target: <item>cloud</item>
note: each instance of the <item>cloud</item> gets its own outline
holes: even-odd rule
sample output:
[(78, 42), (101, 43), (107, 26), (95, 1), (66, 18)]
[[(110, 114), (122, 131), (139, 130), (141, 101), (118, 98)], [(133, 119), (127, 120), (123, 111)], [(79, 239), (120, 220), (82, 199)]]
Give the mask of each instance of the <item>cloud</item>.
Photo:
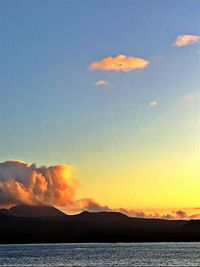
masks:
[(37, 205), (47, 205), (61, 207), (67, 212), (69, 211), (75, 213), (87, 210), (91, 212), (110, 211), (123, 213), (131, 217), (148, 218), (177, 219), (194, 219), (200, 218), (200, 213), (189, 214), (182, 210), (173, 211), (170, 213), (164, 214), (155, 212), (149, 213), (132, 209), (118, 208), (111, 208), (106, 205), (102, 205), (91, 198), (76, 199), (76, 193), (80, 186), (80, 182), (76, 179), (72, 175), (75, 168), (65, 164), (47, 167), (45, 166), (37, 168), (35, 164), (31, 164), (20, 161), (9, 160), (5, 162), (0, 163), (0, 207), (12, 206), (20, 204)]
[(117, 211), (127, 215), (131, 217), (148, 218), (156, 219), (157, 218), (169, 220), (177, 220), (181, 219), (185, 220), (192, 219), (200, 219), (200, 213), (190, 214), (182, 210), (173, 211), (169, 213), (165, 214), (156, 212), (150, 213), (145, 212), (143, 211), (139, 211), (132, 209), (118, 208), (120, 209), (114, 209), (114, 211)]
[(120, 208), (115, 211), (117, 211), (127, 215), (131, 217), (137, 217), (142, 218), (147, 217), (147, 213), (146, 215), (144, 212), (138, 211), (131, 209)]
[(159, 104), (155, 101), (152, 101), (148, 104), (153, 107), (158, 105)]
[(141, 211), (133, 210), (135, 209), (131, 209), (119, 208), (121, 209), (117, 209), (114, 211), (118, 211), (131, 217), (145, 218), (149, 218), (156, 219), (158, 218), (170, 220), (172, 219), (176, 219), (176, 217), (171, 214), (164, 214), (164, 215), (157, 212), (149, 213)]
[(93, 62), (89, 67), (90, 70), (99, 70), (110, 71), (112, 70), (126, 72), (137, 69), (141, 69), (145, 67), (149, 64), (149, 61), (145, 60), (141, 58), (128, 57), (124, 55), (119, 55), (115, 57), (108, 57), (101, 59), (103, 60)]
[(188, 214), (186, 211), (180, 210), (176, 211), (171, 212), (176, 215), (172, 218), (175, 219), (200, 219), (200, 213), (198, 213)]
[(200, 213), (196, 213), (198, 214), (194, 214), (190, 215), (190, 218), (193, 219), (200, 219)]
[(176, 216), (182, 218), (187, 218), (188, 216), (186, 212), (181, 210), (177, 210), (179, 211), (175, 211)]
[(174, 43), (172, 44), (175, 46), (182, 47), (180, 46), (185, 46), (196, 43), (197, 42), (200, 40), (200, 37), (196, 35), (179, 35), (176, 39)]
[(104, 206), (102, 205), (90, 198), (87, 198), (79, 200), (76, 202), (79, 203), (81, 208), (85, 208), (83, 209), (91, 212), (111, 211), (113, 211), (112, 209), (107, 206)]
[(78, 211), (84, 210), (93, 211), (107, 211), (111, 210), (109, 207), (101, 205), (92, 199), (90, 198), (81, 199), (77, 200), (75, 197), (77, 191), (80, 186), (80, 182), (72, 176), (73, 172), (76, 168), (65, 164), (47, 167), (45, 166), (37, 168), (35, 164), (31, 164), (20, 161), (9, 160), (0, 164), (0, 206), (6, 206), (22, 204), (33, 205), (45, 205), (65, 207), (69, 210)]
[(79, 184), (78, 180), (72, 177), (72, 173), (74, 170), (74, 166), (69, 166), (64, 164), (55, 166), (37, 168), (35, 164), (30, 164), (20, 161), (7, 161), (0, 164), (0, 204), (16, 204), (45, 205), (52, 205), (65, 206), (72, 201), (74, 197)]
[(107, 81), (103, 80), (99, 80), (94, 84), (97, 86), (108, 86), (109, 85)]

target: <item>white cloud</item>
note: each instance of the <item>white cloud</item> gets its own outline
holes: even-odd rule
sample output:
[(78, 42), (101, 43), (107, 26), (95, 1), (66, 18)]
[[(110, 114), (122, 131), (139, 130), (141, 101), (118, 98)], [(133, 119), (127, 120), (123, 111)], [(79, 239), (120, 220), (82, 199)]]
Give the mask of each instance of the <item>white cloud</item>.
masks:
[(152, 101), (148, 104), (152, 107), (157, 106), (159, 104), (155, 101)]
[(95, 85), (98, 86), (108, 86), (109, 84), (107, 81), (103, 80), (97, 80), (99, 81), (95, 82)]

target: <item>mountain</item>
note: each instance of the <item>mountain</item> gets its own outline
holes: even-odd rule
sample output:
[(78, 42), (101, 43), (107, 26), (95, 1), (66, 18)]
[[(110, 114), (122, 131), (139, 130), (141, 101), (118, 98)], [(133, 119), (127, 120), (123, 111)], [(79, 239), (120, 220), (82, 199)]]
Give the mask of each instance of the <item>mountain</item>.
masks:
[[(21, 217), (50, 217), (65, 216), (65, 214), (59, 210), (53, 207), (49, 206), (37, 206), (21, 205), (17, 205), (19, 206), (15, 206), (7, 210), (7, 212), (3, 211), (4, 214), (7, 214), (12, 216)], [(1, 210), (0, 211), (2, 214)]]
[(196, 219), (198, 220), (190, 220), (184, 227), (185, 230), (192, 231), (200, 232), (200, 220)]
[(0, 214), (7, 214), (8, 213), (8, 209), (0, 209)]
[(0, 243), (31, 243), (88, 242), (167, 242), (172, 241), (177, 242), (196, 241), (200, 241), (200, 220), (169, 220), (155, 219), (133, 218), (117, 212), (89, 212), (85, 211), (76, 215), (68, 215), (61, 212), (54, 207), (38, 206), (16, 206), (8, 210), (0, 210)]
[(84, 211), (77, 215), (75, 215), (79, 217), (78, 218), (83, 220), (84, 221), (96, 221), (101, 222), (105, 221), (106, 222), (110, 221), (119, 222), (127, 221), (129, 218), (128, 216), (119, 212), (92, 212)]

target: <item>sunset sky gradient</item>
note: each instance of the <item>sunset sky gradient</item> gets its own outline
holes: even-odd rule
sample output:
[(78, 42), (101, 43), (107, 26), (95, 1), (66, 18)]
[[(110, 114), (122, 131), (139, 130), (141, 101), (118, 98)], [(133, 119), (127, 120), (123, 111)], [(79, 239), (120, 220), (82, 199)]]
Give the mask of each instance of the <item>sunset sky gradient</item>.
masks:
[[(3, 0), (2, 4), (1, 19), (3, 26), (1, 30), (1, 70), (2, 74), (0, 100), (0, 158), (2, 163), (9, 159), (22, 161), (40, 166), (55, 166), (65, 164), (75, 167), (72, 175), (81, 183), (76, 192), (76, 200), (91, 199), (103, 206), (112, 209), (122, 208), (142, 212), (160, 212), (164, 214), (169, 211), (183, 211), (191, 213), (200, 213), (200, 156), (200, 93), (199, 64), (200, 48), (199, 44), (200, 28), (199, 20), (200, 2), (195, 0), (170, 1), (142, 0), (85, 1), (54, 1), (17, 1)], [(81, 208), (88, 205), (81, 203), (79, 202)]]

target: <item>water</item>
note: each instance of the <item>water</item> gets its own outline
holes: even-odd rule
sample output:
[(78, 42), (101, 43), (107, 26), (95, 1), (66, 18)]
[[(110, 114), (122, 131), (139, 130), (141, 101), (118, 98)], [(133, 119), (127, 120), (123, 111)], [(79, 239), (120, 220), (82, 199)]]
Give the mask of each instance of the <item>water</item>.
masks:
[(35, 266), (39, 267), (44, 266), (93, 266), (97, 267), (99, 266), (103, 267), (112, 266), (200, 266), (200, 243), (194, 242), (189, 243), (127, 243), (105, 244), (89, 244), (91, 243), (84, 244), (80, 243), (76, 244), (39, 244), (17, 245), (0, 245), (0, 266), (21, 266), (19, 267), (28, 266)]

